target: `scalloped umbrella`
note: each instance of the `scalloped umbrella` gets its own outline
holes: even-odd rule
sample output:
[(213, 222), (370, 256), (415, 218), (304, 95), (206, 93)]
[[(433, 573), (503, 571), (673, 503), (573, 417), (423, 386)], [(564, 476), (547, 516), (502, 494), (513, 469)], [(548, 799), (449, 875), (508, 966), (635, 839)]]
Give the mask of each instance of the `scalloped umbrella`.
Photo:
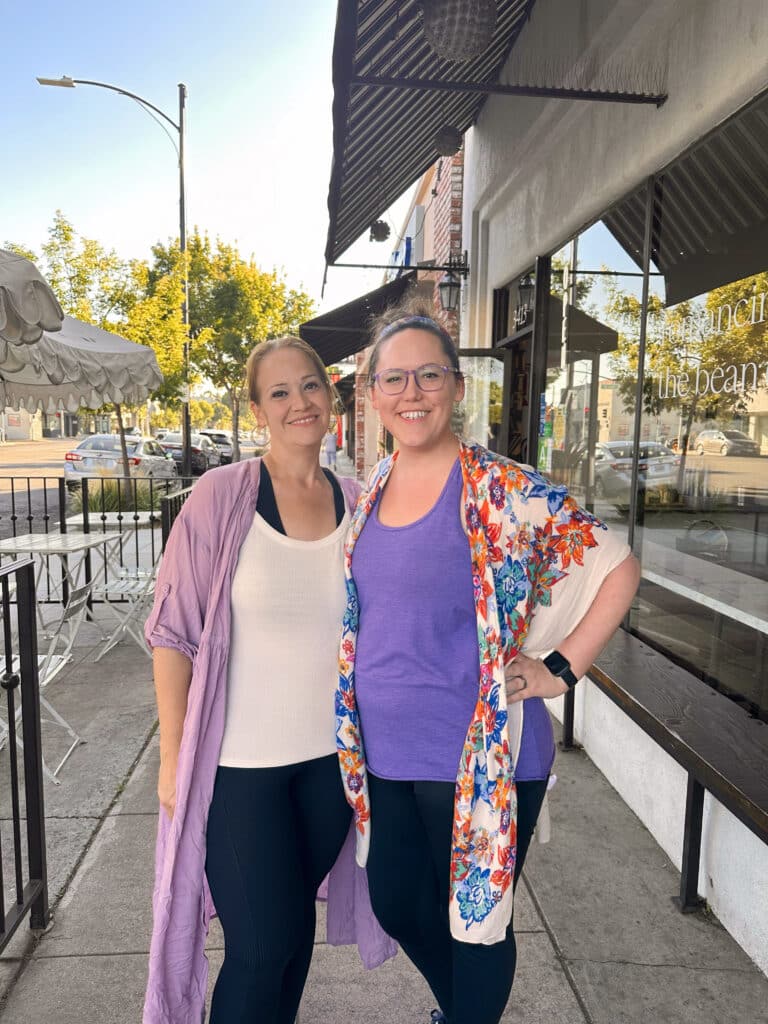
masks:
[(60, 331), (64, 313), (60, 304), (51, 288), (31, 261), (8, 250), (0, 249), (0, 366), (5, 362), (7, 343), (15, 345), (37, 343), (44, 331)]
[(33, 345), (7, 345), (7, 359), (0, 362), (0, 394), (4, 393), (5, 403), (14, 408), (24, 407), (30, 412), (40, 408), (49, 413), (61, 410), (76, 412), (80, 407), (97, 408), (108, 403), (136, 405), (142, 402), (163, 382), (154, 351), (150, 348), (130, 341), (116, 334), (64, 315), (60, 333), (44, 332), (39, 342)]
[[(55, 334), (45, 332), (36, 344), (6, 344), (6, 359), (0, 359), (0, 407), (24, 408), (31, 412), (39, 408), (50, 414), (62, 410), (75, 412), (81, 407), (95, 409), (110, 403), (116, 406), (122, 440), (123, 436), (121, 409), (122, 404), (139, 405), (162, 384), (163, 378), (154, 351), (147, 346), (132, 342), (116, 334), (64, 315), (60, 332)], [(127, 456), (123, 442), (123, 453), (127, 474)]]

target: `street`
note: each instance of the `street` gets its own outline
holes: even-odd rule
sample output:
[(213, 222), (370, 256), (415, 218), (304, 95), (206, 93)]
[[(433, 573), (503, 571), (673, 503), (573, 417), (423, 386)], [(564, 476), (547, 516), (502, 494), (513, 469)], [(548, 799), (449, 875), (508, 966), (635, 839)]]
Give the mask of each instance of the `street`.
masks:
[(0, 540), (19, 533), (42, 531), (41, 520), (48, 515), (51, 525), (57, 524), (59, 519), (58, 479), (63, 475), (64, 453), (78, 443), (75, 438), (9, 442), (0, 447)]
[[(47, 515), (50, 529), (56, 527), (59, 520), (59, 479), (64, 475), (64, 454), (78, 445), (82, 437), (33, 441), (12, 441), (0, 446), (0, 540), (20, 533), (45, 531), (42, 524)], [(241, 446), (241, 459), (252, 457), (256, 450), (250, 446)]]

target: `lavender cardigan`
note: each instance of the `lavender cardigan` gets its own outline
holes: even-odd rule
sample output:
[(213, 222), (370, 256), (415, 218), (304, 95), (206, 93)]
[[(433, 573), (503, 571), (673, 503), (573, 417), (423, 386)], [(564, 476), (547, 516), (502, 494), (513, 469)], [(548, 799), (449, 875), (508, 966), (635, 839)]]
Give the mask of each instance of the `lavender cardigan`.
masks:
[[(203, 1021), (208, 969), (204, 948), (211, 917), (215, 914), (204, 873), (206, 826), (224, 727), (230, 630), (230, 590), (239, 550), (255, 513), (261, 460), (252, 459), (208, 472), (196, 485), (174, 524), (158, 576), (154, 608), (144, 628), (149, 645), (174, 648), (192, 660), (193, 670), (177, 770), (176, 806), (172, 822), (162, 810), (159, 817), (153, 901), (154, 920), (143, 1024), (196, 1024)], [(378, 926), (371, 909), (364, 871), (354, 865), (354, 837), (352, 831), (327, 881), (328, 905), (328, 942), (335, 945), (357, 942), (364, 965), (372, 969), (394, 954), (396, 946)], [(340, 479), (350, 511), (354, 510), (360, 487), (352, 479)]]

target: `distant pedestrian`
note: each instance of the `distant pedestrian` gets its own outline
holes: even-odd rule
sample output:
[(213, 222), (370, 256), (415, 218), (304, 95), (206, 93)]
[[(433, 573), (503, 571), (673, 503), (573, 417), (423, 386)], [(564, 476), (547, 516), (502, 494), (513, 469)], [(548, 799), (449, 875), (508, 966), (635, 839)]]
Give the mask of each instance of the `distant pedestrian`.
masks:
[(441, 1008), (432, 1017), (453, 1024), (498, 1024), (509, 997), (517, 961), (512, 921), (514, 890), (544, 799), (554, 755), (552, 728), (543, 698), (559, 697), (582, 676), (619, 624), (636, 590), (639, 569), (626, 544), (557, 487), (530, 469), (455, 436), (452, 427), (453, 406), (464, 397), (464, 380), (450, 335), (425, 311), (402, 310), (386, 314), (374, 336), (368, 376), (371, 402), (399, 449), (374, 469), (356, 513), (346, 551), (348, 602), (341, 642), (341, 671), (337, 702), (339, 754), (349, 802), (356, 810), (358, 863), (366, 863), (373, 909), (386, 932), (395, 938), (426, 980)]
[(338, 673), (338, 635), (345, 604), (343, 545), (360, 487), (319, 467), (319, 454), (332, 410), (332, 387), (317, 353), (298, 338), (286, 338), (259, 343), (248, 361), (248, 387), (253, 413), (272, 438), (268, 453), (205, 476), (195, 487), (173, 525), (157, 581), (155, 605), (144, 630), (153, 655), (160, 727), (159, 822), (154, 899), (154, 924), (143, 1024), (198, 1024), (203, 1018), (207, 968), (204, 948), (210, 917), (217, 912), (224, 932), (225, 956), (213, 993), (210, 1024), (293, 1024), (313, 953), (316, 890), (329, 871), (328, 938), (337, 943), (357, 939), (366, 966), (375, 966), (395, 951), (360, 897), (350, 843), (347, 860), (339, 857), (352, 819), (340, 778), (335, 739), (334, 694)]
[(337, 470), (337, 455), (338, 443), (335, 425), (329, 429), (325, 435), (323, 443), (326, 463), (327, 468)]

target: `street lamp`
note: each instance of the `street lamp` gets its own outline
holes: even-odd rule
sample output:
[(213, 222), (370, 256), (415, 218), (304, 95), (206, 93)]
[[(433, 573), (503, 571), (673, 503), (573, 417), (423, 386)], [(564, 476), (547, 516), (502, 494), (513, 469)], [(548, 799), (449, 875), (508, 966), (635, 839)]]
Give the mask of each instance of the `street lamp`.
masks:
[(182, 463), (182, 476), (191, 477), (191, 431), (189, 405), (190, 397), (189, 365), (188, 273), (186, 255), (185, 172), (184, 167), (186, 85), (178, 83), (179, 109), (178, 123), (157, 107), (142, 97), (114, 85), (98, 81), (74, 79), (65, 75), (60, 78), (37, 77), (39, 85), (72, 88), (79, 85), (93, 86), (116, 92), (133, 100), (146, 110), (156, 120), (154, 114), (158, 115), (177, 132), (179, 141), (177, 149), (179, 172), (179, 232), (183, 279), (182, 317), (184, 328), (183, 364), (184, 374), (184, 384), (182, 426), (183, 456)]

